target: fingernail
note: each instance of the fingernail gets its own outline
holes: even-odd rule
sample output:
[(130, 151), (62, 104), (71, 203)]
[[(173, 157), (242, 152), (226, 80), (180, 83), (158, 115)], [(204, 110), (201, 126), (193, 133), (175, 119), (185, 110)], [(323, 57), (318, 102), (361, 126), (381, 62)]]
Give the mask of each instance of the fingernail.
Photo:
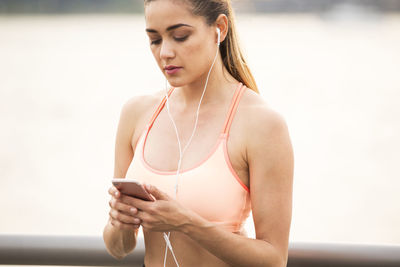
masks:
[(135, 208), (131, 208), (130, 211), (131, 213), (135, 214), (137, 210)]
[(115, 192), (114, 194), (117, 198), (118, 196), (118, 192)]

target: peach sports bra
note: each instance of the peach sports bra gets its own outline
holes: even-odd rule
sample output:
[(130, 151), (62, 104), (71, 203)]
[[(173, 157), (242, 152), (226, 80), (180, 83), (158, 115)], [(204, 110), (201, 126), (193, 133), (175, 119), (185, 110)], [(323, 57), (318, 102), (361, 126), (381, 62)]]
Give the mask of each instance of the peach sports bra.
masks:
[[(231, 124), (241, 97), (246, 87), (240, 83), (235, 91), (223, 129), (214, 147), (207, 157), (193, 167), (186, 169), (180, 171), (179, 182), (179, 189), (176, 198), (179, 203), (195, 212), (204, 218), (232, 232), (236, 232), (240, 231), (251, 210), (250, 193), (249, 188), (243, 184), (234, 170), (229, 159), (227, 148), (227, 141)], [(135, 179), (141, 182), (154, 185), (174, 198), (175, 194), (176, 171), (164, 171), (156, 170), (147, 163), (144, 157), (144, 148), (148, 134), (155, 120), (165, 105), (166, 97), (164, 97), (150, 121), (138, 140), (132, 161), (127, 171), (126, 178), (130, 178)], [(172, 87), (168, 93), (170, 95), (174, 89)]]

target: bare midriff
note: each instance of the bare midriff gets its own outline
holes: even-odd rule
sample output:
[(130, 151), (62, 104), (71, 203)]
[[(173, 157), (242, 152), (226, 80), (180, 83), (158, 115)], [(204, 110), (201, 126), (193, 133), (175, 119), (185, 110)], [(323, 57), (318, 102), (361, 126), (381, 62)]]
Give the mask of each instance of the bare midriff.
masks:
[[(227, 267), (232, 265), (227, 264), (200, 245), (195, 241), (185, 234), (180, 232), (171, 232), (170, 239), (173, 249), (175, 255), (180, 267), (192, 266), (201, 267)], [(160, 232), (144, 231), (145, 245), (146, 254), (145, 255), (145, 267), (156, 267), (163, 266), (166, 245), (163, 237), (163, 233)], [(175, 262), (172, 255), (168, 249), (166, 266), (172, 267), (176, 266)], [(233, 233), (244, 236), (247, 236), (246, 232), (244, 231)]]

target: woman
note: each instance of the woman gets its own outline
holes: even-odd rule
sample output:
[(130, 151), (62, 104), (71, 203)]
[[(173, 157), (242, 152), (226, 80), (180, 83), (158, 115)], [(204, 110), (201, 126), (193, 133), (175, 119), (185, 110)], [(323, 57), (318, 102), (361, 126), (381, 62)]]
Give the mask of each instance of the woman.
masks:
[[(154, 95), (134, 97), (125, 104), (121, 112), (116, 141), (114, 177), (132, 178), (147, 184), (145, 188), (154, 197), (156, 201), (145, 201), (122, 194), (113, 186), (108, 190), (111, 196), (109, 220), (104, 230), (104, 240), (109, 253), (120, 260), (135, 248), (138, 229), (142, 225), (145, 241), (145, 266), (272, 266), (286, 266), (291, 216), (293, 171), (293, 152), (286, 124), (280, 115), (270, 109), (258, 94), (257, 87), (238, 46), (230, 0), (146, 0), (145, 5), (146, 31), (149, 37), (151, 50), (161, 70), (171, 86), (167, 94), (163, 91)], [(256, 239), (248, 238), (242, 227), (251, 209), (253, 216)]]

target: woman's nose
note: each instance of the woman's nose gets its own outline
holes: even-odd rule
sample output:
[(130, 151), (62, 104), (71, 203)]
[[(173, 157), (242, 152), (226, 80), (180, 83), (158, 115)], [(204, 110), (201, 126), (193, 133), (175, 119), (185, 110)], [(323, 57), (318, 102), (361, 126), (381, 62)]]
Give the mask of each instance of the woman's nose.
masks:
[(164, 59), (169, 59), (174, 57), (175, 55), (173, 48), (171, 43), (167, 41), (163, 41), (161, 44), (160, 54), (160, 58), (166, 60)]

